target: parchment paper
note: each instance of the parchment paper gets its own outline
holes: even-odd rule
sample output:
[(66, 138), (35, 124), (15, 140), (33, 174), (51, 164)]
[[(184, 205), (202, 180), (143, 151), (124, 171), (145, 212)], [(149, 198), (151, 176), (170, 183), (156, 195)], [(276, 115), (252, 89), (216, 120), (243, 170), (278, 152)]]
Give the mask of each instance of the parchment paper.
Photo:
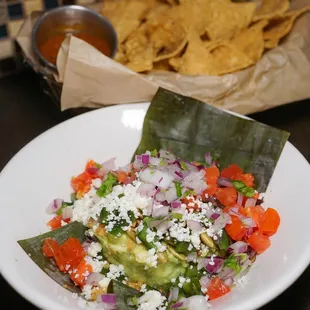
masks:
[[(305, 99), (310, 97), (310, 13), (306, 13), (297, 20), (292, 31), (278, 47), (265, 53), (262, 59), (255, 65), (243, 71), (218, 77), (212, 76), (206, 76), (190, 77), (171, 72), (158, 72), (146, 75), (138, 74), (128, 69), (124, 66), (103, 55), (89, 44), (75, 37), (70, 37), (65, 40), (58, 55), (57, 64), (59, 75), (56, 79), (63, 83), (61, 98), (61, 110), (80, 107), (100, 107), (106, 105), (150, 101), (159, 86), (164, 87), (173, 91), (202, 100), (216, 106), (243, 114), (247, 114), (265, 110), (288, 103)], [(30, 38), (29, 25), (26, 20), (27, 29), (23, 28), (17, 39), (27, 57), (35, 62), (29, 43)], [(297, 9), (309, 4), (309, 0), (292, 0), (292, 8)]]

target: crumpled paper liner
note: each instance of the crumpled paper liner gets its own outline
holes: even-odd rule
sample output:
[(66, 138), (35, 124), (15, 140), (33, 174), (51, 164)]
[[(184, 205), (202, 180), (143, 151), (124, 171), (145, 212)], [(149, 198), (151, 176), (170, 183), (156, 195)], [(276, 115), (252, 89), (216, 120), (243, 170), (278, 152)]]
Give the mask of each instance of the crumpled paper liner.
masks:
[[(310, 31), (310, 13), (306, 13), (297, 20), (292, 31), (278, 47), (265, 53), (261, 60), (255, 65), (245, 70), (219, 77), (211, 76), (186, 76), (171, 72), (156, 72), (145, 75), (136, 73), (102, 54), (89, 44), (75, 37), (69, 37), (63, 43), (58, 55), (57, 64), (59, 75), (54, 78), (63, 84), (61, 96), (61, 109), (65, 110), (70, 108), (87, 107), (95, 108), (107, 105), (150, 101), (159, 86), (163, 87), (176, 92), (202, 100), (218, 107), (244, 114), (248, 114), (268, 109), (288, 103), (305, 99), (310, 97)], [(38, 70), (39, 66), (32, 53), (30, 39), (32, 21), (27, 20), (17, 38), (18, 42), (27, 58), (34, 62), (33, 67)], [(292, 0), (292, 9), (297, 9), (309, 5), (309, 0)]]

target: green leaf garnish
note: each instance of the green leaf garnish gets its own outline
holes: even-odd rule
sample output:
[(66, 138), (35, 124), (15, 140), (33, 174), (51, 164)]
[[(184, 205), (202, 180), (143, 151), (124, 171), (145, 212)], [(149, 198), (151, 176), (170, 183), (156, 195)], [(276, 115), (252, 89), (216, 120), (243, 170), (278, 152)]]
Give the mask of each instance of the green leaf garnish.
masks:
[(277, 163), (284, 146), (289, 136), (287, 132), (279, 130), (258, 122), (233, 115), (199, 100), (181, 95), (162, 88), (159, 88), (153, 99), (144, 119), (142, 137), (135, 154), (142, 154), (147, 150), (158, 149), (169, 150), (178, 157), (184, 160), (201, 162), (205, 161), (205, 154), (217, 152), (219, 156), (219, 164), (222, 168), (233, 164), (237, 164), (245, 171), (249, 171), (254, 175), (258, 192), (265, 192)]
[(44, 256), (42, 252), (42, 247), (43, 243), (46, 238), (53, 238), (60, 244), (64, 243), (69, 237), (78, 238), (82, 244), (86, 240), (85, 233), (87, 229), (84, 225), (78, 222), (74, 222), (64, 226), (60, 228), (37, 236), (32, 238), (18, 241), (19, 244), (32, 260), (48, 275), (59, 284), (72, 292), (80, 293), (82, 291), (77, 287), (76, 287), (70, 279), (68, 274), (61, 272), (53, 259), (50, 259)]

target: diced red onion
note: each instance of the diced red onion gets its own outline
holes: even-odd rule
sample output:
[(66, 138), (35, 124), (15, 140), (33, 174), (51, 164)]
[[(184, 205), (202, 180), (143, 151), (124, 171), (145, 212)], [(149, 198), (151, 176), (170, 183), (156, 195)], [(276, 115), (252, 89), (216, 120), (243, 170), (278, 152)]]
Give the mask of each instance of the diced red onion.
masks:
[(212, 156), (210, 152), (207, 152), (204, 157), (205, 157), (205, 162), (210, 166), (212, 163)]
[(106, 175), (109, 171), (114, 170), (116, 169), (115, 162), (115, 158), (116, 157), (112, 158), (105, 162), (101, 164), (103, 166), (99, 169), (98, 174), (99, 175), (103, 176)]
[(148, 183), (150, 183), (164, 189), (167, 189), (172, 183), (174, 178), (166, 172), (161, 171), (159, 170), (155, 170), (148, 168), (147, 168), (140, 173), (140, 178), (143, 182)]
[(205, 174), (205, 170), (202, 170), (198, 172), (192, 172), (187, 176), (183, 179), (182, 184), (183, 187), (186, 187), (192, 189), (197, 193), (195, 194), (202, 194), (202, 193), (207, 187), (207, 185), (205, 181), (201, 179), (203, 178)]
[(248, 217), (246, 218), (241, 219), (242, 223), (246, 226), (251, 228), (256, 227), (256, 223), (255, 222), (252, 218)]
[(68, 206), (62, 210), (62, 217), (64, 220), (72, 218), (73, 214), (73, 210), (72, 207)]
[(179, 288), (177, 287), (175, 287), (171, 289), (168, 299), (169, 302), (172, 302), (170, 301), (174, 302), (178, 300), (179, 292)]
[(105, 276), (100, 273), (94, 272), (93, 272), (87, 277), (86, 282), (86, 284), (93, 285), (95, 285), (99, 283), (104, 277)]
[(215, 220), (220, 217), (220, 214), (216, 213), (213, 213), (210, 218), (214, 220)]
[(155, 185), (151, 184), (141, 183), (138, 188), (136, 192), (142, 196), (148, 197), (152, 197), (154, 196), (156, 192), (156, 188)]
[(187, 309), (190, 310), (198, 310), (207, 309), (209, 308), (208, 303), (205, 297), (201, 295), (196, 295), (188, 298), (189, 302)]
[(52, 214), (56, 213), (61, 207), (63, 202), (63, 199), (57, 198), (58, 199), (54, 199), (48, 206), (46, 211), (48, 212), (46, 213)]
[(164, 206), (157, 208), (153, 208), (152, 215), (154, 217), (164, 216), (168, 215), (169, 211), (169, 206)]
[(226, 286), (227, 285), (229, 288), (234, 282), (234, 281), (232, 277), (227, 278), (224, 282)]
[(171, 306), (171, 309), (176, 309), (180, 308), (184, 309), (182, 308), (186, 309), (189, 304), (189, 300), (186, 298), (182, 298), (181, 300)]
[(82, 245), (83, 248), (86, 253), (89, 247), (90, 247), (91, 241), (87, 240), (83, 242)]
[(222, 177), (219, 177), (217, 183), (219, 186), (228, 187), (233, 187), (232, 181), (230, 179)]
[(186, 161), (183, 162), (185, 163), (187, 167), (190, 172), (199, 172), (199, 168), (191, 163)]
[(210, 279), (206, 274), (204, 277), (203, 275), (200, 279), (200, 283), (203, 288), (206, 288), (210, 281)]
[(174, 155), (174, 154), (171, 153), (161, 149), (160, 151), (159, 149), (159, 155), (161, 158), (165, 158), (166, 159), (170, 162), (174, 162), (176, 158)]
[(160, 231), (164, 233), (165, 232), (172, 226), (172, 222), (168, 220), (165, 220), (161, 222), (157, 227), (157, 231)]
[(221, 268), (224, 261), (224, 259), (219, 257), (214, 257), (213, 260), (211, 258), (207, 258), (206, 261), (205, 269), (206, 269), (208, 273), (213, 274), (213, 273), (217, 273), (220, 269)]
[(187, 220), (187, 227), (194, 232), (198, 232), (202, 231), (202, 227), (200, 223), (197, 221), (191, 220)]
[(162, 160), (161, 158), (154, 157), (150, 157), (149, 162), (149, 164), (154, 166), (158, 166)]
[(173, 202), (174, 201), (178, 198), (177, 195), (176, 191), (175, 186), (170, 186), (172, 187), (169, 187), (165, 194), (165, 200), (169, 203)]
[(181, 202), (177, 200), (171, 202), (171, 207), (175, 209), (176, 208), (180, 208), (181, 206)]
[(102, 302), (104, 303), (115, 304), (116, 302), (116, 295), (114, 294), (102, 294), (101, 297)]
[(217, 199), (211, 196), (209, 196), (206, 198), (206, 202), (208, 202), (212, 204), (213, 206), (217, 207), (218, 205), (217, 201), (215, 200)]
[(225, 280), (230, 277), (233, 277), (235, 272), (231, 268), (227, 267), (224, 267), (218, 274), (218, 275), (220, 279)]
[(166, 193), (163, 191), (158, 190), (155, 195), (154, 197), (156, 201), (161, 202), (165, 201), (166, 197)]
[(229, 214), (225, 213), (223, 213), (215, 220), (214, 221), (213, 226), (212, 226), (215, 231), (218, 231), (222, 229), (228, 224), (231, 222), (231, 218)]
[(246, 253), (248, 248), (248, 246), (246, 242), (240, 241), (238, 241), (234, 243), (229, 246), (228, 251), (233, 253), (235, 254)]
[(148, 165), (149, 164), (150, 156), (147, 154), (143, 154), (141, 158), (141, 160), (144, 165)]
[(244, 196), (239, 192), (238, 191), (237, 200), (237, 205), (241, 206), (242, 205)]
[(181, 179), (185, 178), (184, 177), (182, 173), (178, 171), (175, 171), (175, 174)]
[(256, 205), (257, 199), (253, 198), (248, 198), (245, 203), (245, 208), (250, 207), (252, 207)]
[(252, 227), (248, 227), (250, 228), (246, 229), (246, 236), (248, 237), (254, 232), (254, 228)]

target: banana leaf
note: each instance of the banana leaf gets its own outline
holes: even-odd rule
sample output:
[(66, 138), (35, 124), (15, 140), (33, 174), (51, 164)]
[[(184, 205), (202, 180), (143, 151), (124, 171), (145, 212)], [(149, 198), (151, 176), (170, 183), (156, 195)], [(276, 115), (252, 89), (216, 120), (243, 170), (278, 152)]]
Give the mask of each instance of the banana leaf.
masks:
[(77, 287), (76, 287), (70, 279), (68, 274), (62, 273), (58, 268), (54, 260), (48, 258), (44, 256), (41, 249), (43, 242), (46, 238), (53, 238), (61, 244), (65, 242), (69, 237), (71, 237), (79, 239), (81, 243), (85, 241), (85, 232), (87, 229), (84, 225), (78, 222), (74, 222), (60, 228), (40, 235), (35, 237), (23, 240), (18, 241), (19, 244), (23, 249), (36, 264), (48, 275), (54, 280), (61, 285), (72, 292), (79, 293), (82, 291)]
[(153, 99), (147, 112), (144, 121), (141, 141), (134, 155), (143, 154), (146, 150), (161, 149), (169, 150), (179, 157), (189, 161), (204, 162), (204, 157), (207, 152), (219, 155), (219, 163), (222, 168), (234, 163), (238, 165), (245, 171), (254, 175), (258, 191), (265, 192), (284, 146), (289, 136), (289, 133), (252, 120), (241, 118), (193, 98), (180, 95), (162, 88), (159, 88)]

